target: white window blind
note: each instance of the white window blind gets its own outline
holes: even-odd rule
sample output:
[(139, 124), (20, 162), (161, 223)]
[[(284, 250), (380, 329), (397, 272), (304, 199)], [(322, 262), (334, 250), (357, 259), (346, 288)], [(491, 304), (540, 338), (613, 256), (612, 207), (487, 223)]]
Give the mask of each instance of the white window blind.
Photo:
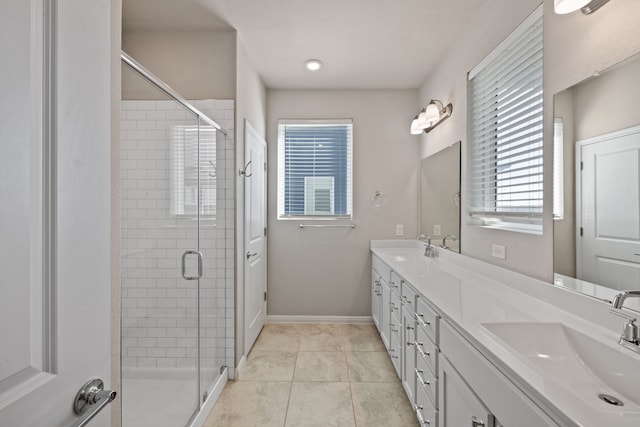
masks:
[(278, 218), (283, 219), (304, 217), (325, 218), (351, 218), (352, 214), (352, 120), (279, 120), (278, 125)]
[(202, 218), (215, 218), (216, 210), (216, 188), (217, 184), (216, 159), (216, 130), (213, 126), (203, 125), (198, 126), (188, 125), (172, 125), (170, 161), (170, 207), (172, 215), (181, 216), (196, 217), (198, 213), (198, 203), (200, 207), (199, 213)]
[(470, 214), (476, 224), (506, 228), (537, 233), (542, 232), (543, 192), (543, 40), (542, 7), (541, 6), (486, 58), (470, 72), (468, 86), (470, 113), (470, 168), (469, 172), (470, 204)]

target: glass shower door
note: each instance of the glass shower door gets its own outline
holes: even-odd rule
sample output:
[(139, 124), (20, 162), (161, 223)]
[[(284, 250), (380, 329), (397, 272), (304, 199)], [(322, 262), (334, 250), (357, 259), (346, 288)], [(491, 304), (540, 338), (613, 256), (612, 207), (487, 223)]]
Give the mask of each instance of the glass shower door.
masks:
[(122, 71), (123, 81), (121, 157), (122, 279), (122, 398), (124, 427), (173, 427), (186, 425), (200, 407), (198, 333), (198, 279), (201, 266), (198, 261), (199, 235), (200, 172), (198, 144), (199, 126), (197, 115), (153, 86), (125, 64)]

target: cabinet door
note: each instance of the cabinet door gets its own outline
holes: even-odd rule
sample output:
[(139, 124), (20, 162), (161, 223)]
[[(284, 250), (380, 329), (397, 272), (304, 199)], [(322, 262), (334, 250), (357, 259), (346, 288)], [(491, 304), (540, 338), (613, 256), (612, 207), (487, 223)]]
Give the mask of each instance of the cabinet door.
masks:
[(415, 392), (416, 382), (415, 373), (416, 361), (415, 338), (415, 321), (414, 312), (405, 308), (403, 311), (403, 321), (402, 330), (403, 338), (401, 344), (404, 350), (402, 356), (403, 360), (402, 379), (403, 386), (412, 406), (415, 404)]
[(372, 280), (371, 303), (371, 311), (372, 319), (374, 323), (380, 332), (380, 323), (379, 319), (381, 307), (381, 291), (380, 276), (373, 269), (372, 274)]
[(390, 346), (389, 336), (390, 338), (390, 323), (391, 319), (390, 302), (390, 289), (388, 285), (384, 279), (380, 279), (381, 289), (381, 303), (379, 316), (379, 320), (381, 325), (380, 332), (381, 338), (387, 350)]
[(441, 357), (439, 369), (439, 409), (439, 427), (458, 427), (462, 426), (485, 427), (495, 427), (494, 417), (487, 408), (480, 400), (455, 369), (445, 357)]
[(403, 337), (402, 330), (402, 322), (392, 313), (390, 317), (389, 354), (394, 367), (398, 376), (401, 377), (402, 361), (402, 345), (401, 341)]

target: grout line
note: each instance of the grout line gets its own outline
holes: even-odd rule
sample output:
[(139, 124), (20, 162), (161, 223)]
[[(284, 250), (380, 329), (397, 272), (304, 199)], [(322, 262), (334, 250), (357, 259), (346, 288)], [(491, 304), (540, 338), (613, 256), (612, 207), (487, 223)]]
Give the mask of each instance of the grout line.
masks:
[(297, 363), (299, 350), (299, 344), (298, 347), (298, 351), (296, 351), (296, 357), (294, 363), (294, 367), (290, 383), (289, 392), (289, 397), (287, 401), (287, 406), (286, 406), (284, 422), (283, 427), (286, 426), (287, 419), (289, 414), (289, 410), (290, 404), (293, 385), (293, 381), (295, 377)]

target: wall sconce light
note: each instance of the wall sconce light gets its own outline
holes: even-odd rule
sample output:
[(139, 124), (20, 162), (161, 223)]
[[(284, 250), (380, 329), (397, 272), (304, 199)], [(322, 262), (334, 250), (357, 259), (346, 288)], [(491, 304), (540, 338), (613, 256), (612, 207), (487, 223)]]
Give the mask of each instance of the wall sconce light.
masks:
[[(452, 104), (450, 103), (444, 106), (442, 102), (438, 100), (431, 100), (427, 106), (428, 107), (423, 108), (419, 114), (415, 116), (411, 124), (411, 134), (415, 134), (428, 133), (434, 128), (451, 115), (452, 111)], [(439, 107), (436, 103), (440, 105)]]
[(573, 12), (581, 8), (582, 13), (587, 15), (593, 13), (609, 1), (610, 0), (554, 0), (554, 10), (556, 14), (565, 14)]

